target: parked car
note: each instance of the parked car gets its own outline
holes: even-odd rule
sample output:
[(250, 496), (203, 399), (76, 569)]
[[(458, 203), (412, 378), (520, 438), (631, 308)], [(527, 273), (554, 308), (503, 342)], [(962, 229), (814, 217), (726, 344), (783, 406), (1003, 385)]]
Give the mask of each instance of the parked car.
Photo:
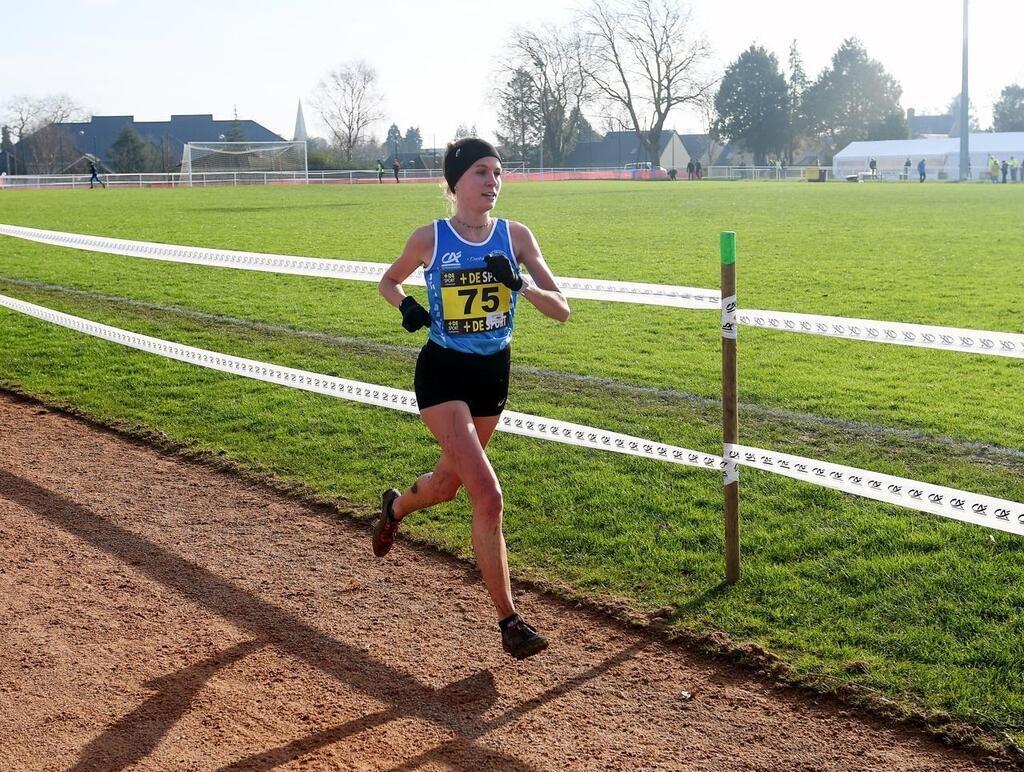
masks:
[(667, 177), (667, 170), (663, 167), (659, 165), (654, 167), (651, 162), (637, 162), (635, 163), (628, 163), (623, 167), (628, 171), (633, 172), (635, 177), (640, 172), (652, 172), (652, 165), (653, 167), (653, 177)]

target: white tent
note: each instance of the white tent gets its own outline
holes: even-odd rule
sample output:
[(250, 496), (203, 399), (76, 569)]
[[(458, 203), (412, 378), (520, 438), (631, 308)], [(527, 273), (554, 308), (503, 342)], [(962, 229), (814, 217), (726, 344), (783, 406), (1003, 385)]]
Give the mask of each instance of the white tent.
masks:
[[(911, 179), (916, 179), (918, 162), (924, 158), (929, 179), (959, 179), (960, 137), (940, 137), (910, 140), (872, 141), (853, 142), (836, 154), (833, 160), (833, 174), (836, 179), (867, 173), (871, 159), (876, 159), (878, 175), (884, 179), (895, 179), (903, 172), (906, 159), (911, 159)], [(969, 139), (971, 178), (976, 179), (988, 179), (988, 157), (993, 156), (1001, 162), (1013, 156), (1019, 162), (1024, 160), (1024, 132), (1006, 132), (1002, 133), (972, 133)]]

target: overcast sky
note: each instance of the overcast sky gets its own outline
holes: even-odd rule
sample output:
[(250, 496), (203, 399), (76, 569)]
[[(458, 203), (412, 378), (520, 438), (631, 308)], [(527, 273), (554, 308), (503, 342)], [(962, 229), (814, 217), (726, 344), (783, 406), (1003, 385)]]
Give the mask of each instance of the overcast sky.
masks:
[[(340, 63), (361, 57), (377, 70), (386, 118), (374, 132), (380, 140), (391, 122), (420, 128), (426, 145), (444, 145), (460, 123), (477, 126), (481, 134), (492, 138), (496, 126), (490, 79), (512, 27), (567, 23), (586, 0), (512, 0), (503, 4), (450, 0), (416, 3), (393, 0), (251, 0), (247, 3), (186, 0), (158, 4), (140, 0), (38, 0), (8, 4), (2, 16), (5, 33), (1, 51), (0, 104), (17, 95), (41, 96), (63, 91), (94, 115), (131, 114), (138, 120), (167, 120), (171, 114), (212, 113), (215, 118), (250, 118), (291, 140), (298, 100), (302, 100), (310, 135), (325, 135), (310, 99), (319, 79)], [(712, 69), (719, 73), (753, 42), (768, 47), (785, 66), (790, 43), (796, 39), (809, 77), (815, 78), (845, 37), (857, 36), (903, 87), (903, 105), (921, 113), (940, 112), (960, 89), (962, 0), (861, 0), (857, 3), (814, 0), (691, 0), (694, 28), (706, 33), (714, 53)], [(971, 0), (971, 99), (983, 128), (990, 126), (992, 105), (1005, 85), (1024, 82), (1024, 4), (1018, 0)], [(681, 112), (670, 117), (668, 125), (683, 133), (701, 131), (697, 117)]]

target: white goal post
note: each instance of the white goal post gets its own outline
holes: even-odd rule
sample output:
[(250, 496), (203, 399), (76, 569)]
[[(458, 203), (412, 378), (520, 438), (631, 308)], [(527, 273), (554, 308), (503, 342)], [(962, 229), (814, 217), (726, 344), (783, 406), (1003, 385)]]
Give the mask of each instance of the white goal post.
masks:
[(306, 141), (256, 142), (243, 141), (239, 142), (219, 141), (215, 142), (188, 142), (184, 144), (181, 165), (181, 182), (191, 185), (197, 175), (205, 182), (225, 182), (225, 176), (231, 177), (235, 182), (265, 182), (268, 175), (284, 181), (308, 181), (307, 150)]

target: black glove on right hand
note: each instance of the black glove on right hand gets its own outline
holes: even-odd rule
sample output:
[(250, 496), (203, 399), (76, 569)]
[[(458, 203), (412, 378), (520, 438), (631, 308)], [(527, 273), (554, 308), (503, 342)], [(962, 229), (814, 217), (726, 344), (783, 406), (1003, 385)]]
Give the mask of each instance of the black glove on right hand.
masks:
[(496, 251), (485, 256), (485, 263), (489, 271), (494, 275), (497, 280), (514, 291), (520, 291), (523, 286), (523, 281), (520, 275), (518, 268), (511, 259), (502, 252)]
[(411, 333), (430, 325), (431, 319), (429, 313), (416, 299), (411, 296), (407, 296), (402, 301), (399, 308), (402, 314), (402, 327)]

